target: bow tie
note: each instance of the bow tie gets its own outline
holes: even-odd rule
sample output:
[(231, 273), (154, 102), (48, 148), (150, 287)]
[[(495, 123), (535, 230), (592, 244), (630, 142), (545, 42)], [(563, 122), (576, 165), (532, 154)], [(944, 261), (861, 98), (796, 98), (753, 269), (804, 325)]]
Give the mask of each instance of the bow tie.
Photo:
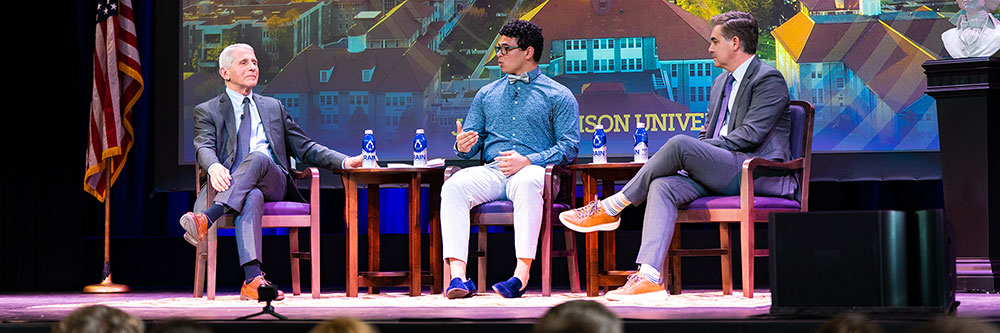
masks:
[(513, 84), (517, 81), (522, 81), (527, 84), (530, 80), (528, 73), (523, 73), (519, 75), (509, 74), (508, 73), (507, 77), (509, 84)]

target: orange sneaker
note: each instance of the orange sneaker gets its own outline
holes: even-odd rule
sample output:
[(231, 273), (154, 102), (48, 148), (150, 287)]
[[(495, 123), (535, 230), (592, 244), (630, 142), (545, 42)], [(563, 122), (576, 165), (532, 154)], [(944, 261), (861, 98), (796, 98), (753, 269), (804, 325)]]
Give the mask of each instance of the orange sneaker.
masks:
[(594, 200), (584, 207), (562, 212), (559, 216), (560, 221), (568, 228), (574, 231), (585, 233), (597, 231), (611, 231), (617, 229), (621, 221), (618, 217), (608, 215), (599, 200)]
[(188, 212), (181, 217), (179, 221), (180, 225), (185, 229), (184, 239), (191, 244), (195, 246), (206, 236), (208, 227), (208, 220), (205, 214), (199, 213)]
[(640, 300), (644, 299), (659, 300), (664, 300), (668, 297), (665, 288), (661, 285), (652, 282), (647, 279), (640, 273), (632, 273), (629, 277), (625, 285), (617, 289), (606, 292), (605, 297), (609, 300), (619, 301), (628, 300)]
[[(259, 300), (258, 287), (263, 286), (271, 285), (271, 283), (264, 279), (264, 273), (254, 278), (249, 284), (245, 282), (243, 284), (241, 290), (240, 300)], [(284, 299), (284, 293), (280, 290), (278, 290), (278, 296), (273, 300), (280, 301)]]

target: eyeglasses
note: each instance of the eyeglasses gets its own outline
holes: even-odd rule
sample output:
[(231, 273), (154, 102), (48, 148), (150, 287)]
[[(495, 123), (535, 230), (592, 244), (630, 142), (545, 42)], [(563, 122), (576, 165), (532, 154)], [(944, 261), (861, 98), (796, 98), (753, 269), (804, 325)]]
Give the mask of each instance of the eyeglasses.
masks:
[(508, 54), (511, 50), (517, 49), (521, 49), (517, 46), (503, 45), (498, 45), (494, 47), (495, 52), (500, 56), (504, 56)]

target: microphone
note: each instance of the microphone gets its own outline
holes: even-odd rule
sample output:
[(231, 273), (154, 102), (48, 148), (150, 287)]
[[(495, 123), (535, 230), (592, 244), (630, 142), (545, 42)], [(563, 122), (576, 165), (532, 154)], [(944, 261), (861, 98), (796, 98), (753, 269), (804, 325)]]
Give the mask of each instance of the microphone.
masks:
[(240, 117), (241, 120), (245, 119), (245, 114), (241, 114)]
[(513, 98), (517, 98), (518, 96), (518, 91), (514, 91), (514, 95)]

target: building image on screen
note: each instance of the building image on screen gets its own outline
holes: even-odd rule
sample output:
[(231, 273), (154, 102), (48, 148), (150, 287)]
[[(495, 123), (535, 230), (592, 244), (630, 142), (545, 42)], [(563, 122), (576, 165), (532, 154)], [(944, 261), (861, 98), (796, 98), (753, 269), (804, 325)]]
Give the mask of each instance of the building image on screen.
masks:
[(280, 99), (292, 118), (316, 141), (345, 153), (359, 153), (364, 129), (374, 130), (380, 161), (410, 160), (415, 130), (424, 128), (430, 158), (457, 158), (452, 150), (456, 120), (463, 120), (478, 89), (501, 76), (493, 49), (499, 28), (510, 19), (532, 20), (542, 28), (546, 43), (539, 64), (542, 72), (571, 89), (580, 104), (581, 158), (590, 157), (589, 140), (598, 123), (606, 129), (609, 156), (631, 156), (632, 135), (640, 121), (646, 126), (651, 154), (673, 135), (697, 135), (704, 125), (713, 79), (721, 73), (708, 52), (709, 18), (725, 10), (747, 10), (757, 16), (761, 30), (757, 56), (780, 70), (788, 83), (791, 97), (815, 104), (814, 151), (845, 151), (938, 150), (935, 101), (924, 93), (927, 79), (920, 66), (924, 61), (948, 57), (939, 34), (952, 27), (959, 10), (954, 2), (853, 0), (752, 1), (748, 0), (335, 0), (319, 1), (219, 0), (182, 2), (183, 108), (179, 115), (179, 163), (193, 163), (191, 112), (193, 106), (221, 93), (224, 87), (218, 73), (218, 54), (225, 45), (241, 41), (255, 47), (262, 75), (254, 92)]

